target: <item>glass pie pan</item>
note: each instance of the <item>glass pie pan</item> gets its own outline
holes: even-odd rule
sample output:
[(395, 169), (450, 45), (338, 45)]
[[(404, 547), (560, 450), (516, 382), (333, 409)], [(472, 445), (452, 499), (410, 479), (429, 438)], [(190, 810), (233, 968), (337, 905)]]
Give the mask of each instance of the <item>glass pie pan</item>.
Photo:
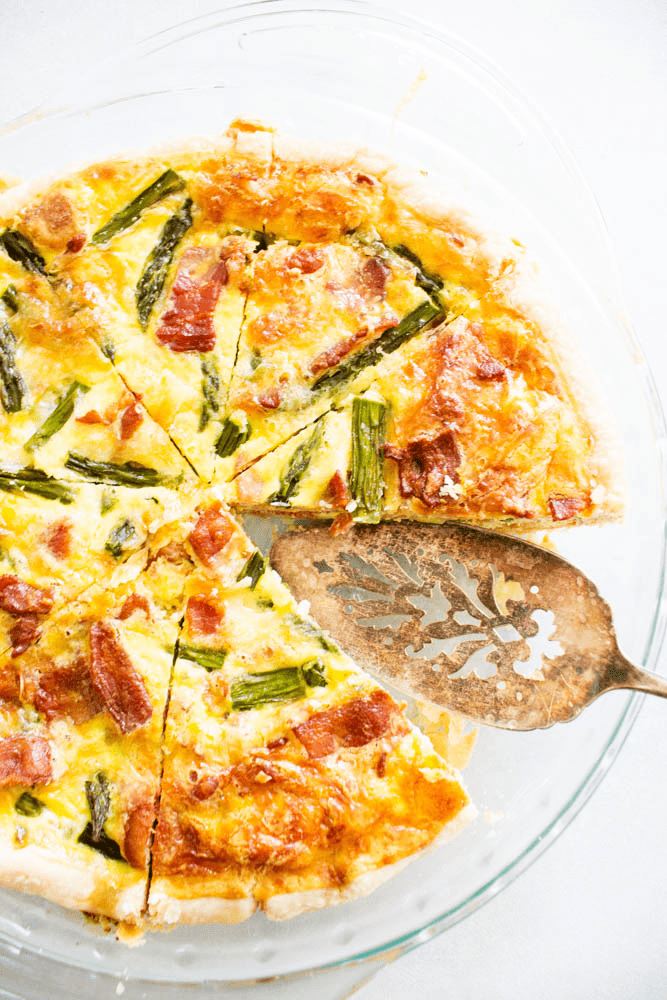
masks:
[[(618, 403), (615, 414), (625, 447), (628, 505), (623, 523), (553, 532), (552, 543), (595, 581), (611, 605), (622, 649), (635, 662), (655, 670), (664, 633), (663, 579), (665, 520), (661, 487), (665, 427), (645, 361), (621, 318), (613, 261), (594, 200), (562, 143), (531, 105), (479, 52), (446, 32), (366, 3), (338, 2), (318, 11), (280, 0), (228, 7), (163, 31), (86, 74), (65, 81), (49, 105), (0, 132), (0, 170), (28, 177), (169, 139), (219, 132), (239, 116), (264, 120), (285, 134), (366, 145), (425, 172), (447, 199), (471, 208), (485, 228), (498, 229), (520, 240), (538, 263), (545, 292), (574, 334), (608, 401)], [(21, 969), (35, 991), (49, 980), (53, 996), (70, 996), (122, 977), (126, 996), (177, 997), (185, 984), (252, 981), (361, 960), (412, 946), (452, 926), (501, 890), (552, 842), (586, 802), (619, 751), (641, 704), (640, 697), (614, 692), (593, 705), (575, 723), (532, 734), (482, 729), (464, 777), (480, 816), (453, 841), (420, 858), (369, 897), (282, 923), (270, 923), (261, 913), (239, 926), (186, 927), (148, 935), (141, 947), (129, 948), (85, 919), (42, 900), (8, 891), (0, 893), (0, 968)]]

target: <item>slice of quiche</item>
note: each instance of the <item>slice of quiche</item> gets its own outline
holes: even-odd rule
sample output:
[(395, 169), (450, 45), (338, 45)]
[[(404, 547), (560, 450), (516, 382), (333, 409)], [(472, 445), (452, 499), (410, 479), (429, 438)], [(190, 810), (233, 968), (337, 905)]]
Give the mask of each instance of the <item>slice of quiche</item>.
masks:
[(258, 553), (243, 551), (242, 534), (216, 503), (198, 511), (197, 521), (182, 543), (194, 566), (185, 583), (185, 616), (179, 642), (167, 717), (159, 814), (153, 847), (148, 916), (154, 925), (243, 920), (260, 904), (270, 918), (279, 919), (368, 892), (416, 852), (469, 819), (473, 811), (456, 771), (437, 755), (428, 740), (409, 723), (401, 706), (359, 669), (303, 613)]
[(0, 657), (1, 698), (0, 709), (0, 877), (2, 884), (37, 893), (66, 906), (132, 923), (140, 921), (146, 897), (149, 848), (159, 783), (163, 721), (179, 621), (158, 600), (147, 583), (136, 581), (113, 590), (94, 589), (50, 618), (41, 638), (17, 660), (6, 654)]

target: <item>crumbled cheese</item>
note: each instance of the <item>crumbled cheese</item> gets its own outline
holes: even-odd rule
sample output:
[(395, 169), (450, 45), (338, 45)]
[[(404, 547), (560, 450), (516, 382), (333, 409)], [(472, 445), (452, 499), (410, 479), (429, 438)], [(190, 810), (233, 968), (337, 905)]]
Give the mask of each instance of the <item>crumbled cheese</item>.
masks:
[(439, 495), (443, 497), (449, 497), (453, 499), (459, 499), (462, 493), (462, 488), (460, 484), (455, 484), (449, 475), (445, 475), (443, 484), (440, 488)]
[(357, 508), (358, 504), (356, 500), (354, 499), (353, 499), (349, 501), (349, 503), (345, 506), (345, 510), (351, 513), (352, 512)]

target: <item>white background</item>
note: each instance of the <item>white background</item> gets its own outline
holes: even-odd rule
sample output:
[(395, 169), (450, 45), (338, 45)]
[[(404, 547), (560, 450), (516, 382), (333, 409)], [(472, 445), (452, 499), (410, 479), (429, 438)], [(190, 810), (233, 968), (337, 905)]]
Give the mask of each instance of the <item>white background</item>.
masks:
[[(647, 701), (617, 763), (579, 817), (531, 869), (483, 909), (442, 936), (381, 970), (356, 996), (357, 1000), (450, 1000), (517, 1000), (592, 1000), (665, 1000), (667, 985), (667, 703), (654, 699)], [(617, 255), (627, 313), (653, 369), (663, 400), (667, 400), (667, 0), (456, 0), (391, 0), (386, 5), (442, 25), (478, 47), (540, 106), (573, 151), (599, 201)], [(83, 72), (95, 60), (176, 22), (230, 4), (174, 0), (50, 0), (0, 0), (2, 49), (0, 61), (0, 124), (47, 100), (54, 78), (79, 66)]]

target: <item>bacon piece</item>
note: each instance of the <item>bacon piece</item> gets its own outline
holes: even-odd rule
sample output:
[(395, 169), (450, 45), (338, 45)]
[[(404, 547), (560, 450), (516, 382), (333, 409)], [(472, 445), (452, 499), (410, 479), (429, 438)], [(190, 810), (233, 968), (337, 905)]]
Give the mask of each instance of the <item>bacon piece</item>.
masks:
[(112, 626), (105, 622), (96, 622), (90, 628), (91, 662), (90, 672), (93, 685), (109, 713), (122, 733), (127, 734), (147, 723), (152, 718), (152, 705), (141, 676), (136, 671), (128, 655), (121, 645)]
[(350, 502), (351, 498), (346, 480), (341, 471), (337, 469), (326, 486), (325, 497), (334, 507), (343, 508)]
[(366, 260), (359, 273), (358, 279), (362, 292), (366, 294), (383, 298), (386, 293), (386, 285), (391, 272), (388, 266), (379, 257), (371, 257)]
[(19, 673), (15, 666), (5, 665), (0, 673), (0, 702), (18, 704), (21, 700), (21, 686)]
[(66, 247), (66, 252), (71, 253), (77, 253), (82, 249), (86, 242), (87, 237), (85, 233), (79, 233), (68, 240)]
[(46, 535), (45, 540), (46, 547), (56, 558), (61, 560), (66, 558), (70, 554), (72, 525), (69, 521), (63, 520), (52, 525)]
[(110, 422), (103, 417), (95, 410), (91, 410), (80, 416), (75, 418), (76, 421), (84, 424), (107, 424)]
[[(208, 352), (215, 346), (216, 336), (213, 320), (213, 313), (222, 288), (228, 282), (228, 271), (225, 262), (209, 249), (200, 247), (187, 249), (182, 255), (177, 275), (171, 290), (168, 309), (164, 314), (156, 334), (157, 341), (177, 353), (196, 352)], [(211, 265), (202, 273), (202, 269), (207, 264)]]
[(548, 504), (553, 521), (565, 520), (574, 516), (587, 506), (587, 498), (580, 496), (578, 497), (549, 497)]
[(354, 519), (351, 513), (347, 512), (341, 512), (332, 522), (329, 529), (329, 534), (333, 537), (346, 532), (350, 529), (354, 522)]
[(119, 432), (121, 440), (126, 440), (131, 437), (142, 423), (144, 418), (144, 413), (137, 399), (123, 409), (120, 415), (120, 419)]
[(186, 616), (189, 627), (194, 631), (209, 635), (215, 633), (224, 618), (217, 608), (203, 599), (198, 597), (189, 597), (187, 604)]
[(48, 721), (66, 716), (76, 724), (80, 724), (100, 713), (104, 706), (93, 687), (88, 665), (83, 656), (65, 667), (57, 668), (44, 673), (39, 677), (39, 685), (32, 699), (36, 708), (43, 713)]
[(334, 367), (345, 357), (353, 351), (357, 344), (368, 336), (369, 332), (368, 327), (363, 327), (351, 336), (341, 341), (317, 355), (310, 366), (310, 374), (316, 375), (332, 367)]
[(124, 826), (123, 849), (124, 857), (132, 867), (141, 870), (145, 870), (148, 863), (148, 848), (155, 812), (155, 804), (151, 802), (143, 802), (134, 806), (129, 812)]
[(214, 775), (209, 774), (199, 779), (192, 789), (192, 795), (199, 801), (204, 801), (212, 796), (218, 788), (220, 782), (220, 778)]
[(531, 485), (529, 479), (516, 470), (503, 467), (488, 468), (480, 478), (479, 482), (470, 492), (470, 499), (479, 504), (488, 512), (498, 512), (518, 517), (527, 518), (534, 518), (535, 512), (530, 505), (530, 491)]
[(264, 392), (256, 398), (256, 402), (264, 409), (276, 409), (281, 405), (282, 399), (282, 393), (279, 387), (272, 387)]
[(375, 182), (372, 177), (362, 172), (356, 174), (355, 178), (355, 182), (361, 184), (366, 184), (371, 186), (375, 186)]
[(51, 591), (28, 584), (13, 575), (2, 575), (0, 579), (0, 609), (11, 615), (22, 615), (26, 613), (41, 615), (47, 613), (53, 608), (53, 597)]
[(454, 433), (449, 429), (432, 439), (418, 439), (409, 443), (404, 449), (390, 445), (385, 446), (385, 454), (399, 464), (399, 488), (402, 497), (414, 496), (430, 507), (436, 506), (447, 499), (447, 486), (459, 483), (458, 468), (461, 458)]
[(376, 773), (379, 778), (384, 778), (386, 774), (386, 763), (388, 755), (386, 751), (382, 751), (379, 756), (376, 765)]
[(34, 614), (28, 614), (17, 617), (9, 632), (9, 635), (12, 647), (12, 658), (16, 658), (28, 649), (31, 645), (37, 641), (41, 634), (39, 629), (38, 616)]
[(303, 274), (311, 274), (316, 272), (321, 269), (324, 263), (324, 254), (321, 247), (303, 246), (290, 255), (287, 261), (287, 267), (297, 269)]
[(229, 515), (222, 511), (221, 505), (217, 503), (201, 514), (195, 526), (188, 536), (188, 540), (197, 556), (205, 565), (209, 566), (213, 565), (213, 557), (225, 547), (234, 533), (234, 525)]
[(132, 594), (125, 601), (117, 617), (121, 620), (126, 620), (136, 611), (142, 611), (150, 621), (151, 615), (151, 611), (149, 602), (146, 596), (138, 594)]
[(477, 377), (484, 380), (493, 380), (498, 381), (505, 377), (507, 370), (504, 366), (489, 354), (488, 357), (483, 357), (479, 359), (477, 367)]
[(15, 735), (0, 740), (0, 786), (48, 784), (52, 778), (51, 753), (49, 742), (42, 736)]
[[(387, 693), (381, 690), (376, 690), (369, 696), (354, 699), (342, 705), (316, 713), (304, 722), (294, 727), (293, 732), (305, 748), (309, 758), (314, 759), (326, 756), (341, 748), (353, 748), (363, 746), (387, 733), (391, 726), (393, 717), (399, 713), (399, 707)], [(407, 731), (407, 726), (403, 723), (403, 731)]]

